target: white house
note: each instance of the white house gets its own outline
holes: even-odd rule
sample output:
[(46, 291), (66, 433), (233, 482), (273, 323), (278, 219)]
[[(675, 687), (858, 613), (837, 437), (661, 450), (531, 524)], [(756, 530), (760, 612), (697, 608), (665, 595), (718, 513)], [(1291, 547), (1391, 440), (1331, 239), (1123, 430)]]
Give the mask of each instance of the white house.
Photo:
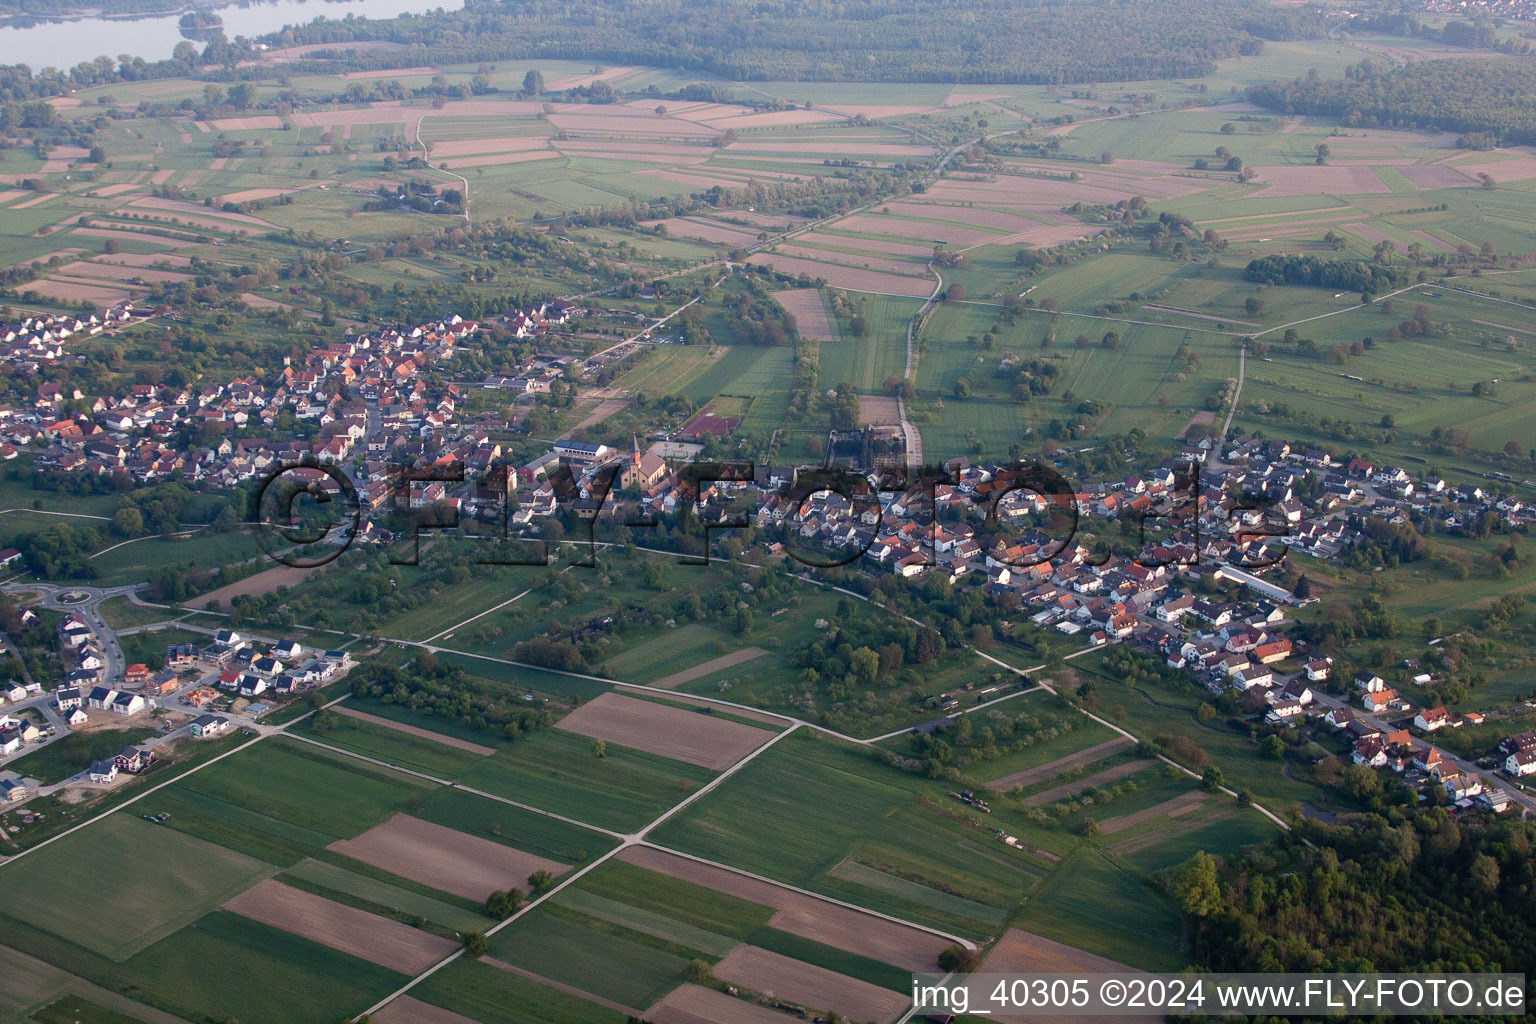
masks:
[(1506, 759), (1504, 766), (1506, 774), (1515, 777), (1521, 777), (1532, 774), (1536, 774), (1536, 750), (1520, 751), (1510, 754)]
[(1449, 710), (1443, 707), (1437, 707), (1423, 710), (1416, 714), (1413, 723), (1418, 729), (1428, 732), (1434, 731), (1451, 724)]

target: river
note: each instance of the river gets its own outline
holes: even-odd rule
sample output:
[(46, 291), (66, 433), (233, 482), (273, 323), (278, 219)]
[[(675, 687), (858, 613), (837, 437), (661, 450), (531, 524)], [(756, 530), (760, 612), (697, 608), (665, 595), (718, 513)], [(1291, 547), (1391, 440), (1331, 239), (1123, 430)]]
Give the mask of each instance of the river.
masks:
[[(34, 71), (49, 66), (67, 69), (103, 54), (115, 58), (124, 54), (153, 61), (169, 58), (176, 43), (187, 37), (180, 31), (180, 13), (139, 17), (91, 17), (13, 25), (0, 21), (0, 64), (28, 64)], [(322, 16), (338, 20), (352, 14), (381, 20), (404, 14), (463, 7), (463, 0), (276, 0), (214, 9), (224, 20), (223, 30), (227, 38), (262, 36), (293, 24), (305, 23)]]

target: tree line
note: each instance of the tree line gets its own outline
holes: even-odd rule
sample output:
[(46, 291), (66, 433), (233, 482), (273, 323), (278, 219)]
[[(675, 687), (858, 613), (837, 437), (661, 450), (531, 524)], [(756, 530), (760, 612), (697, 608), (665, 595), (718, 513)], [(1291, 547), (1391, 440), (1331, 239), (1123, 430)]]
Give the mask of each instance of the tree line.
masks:
[(1247, 93), (1250, 102), (1283, 113), (1335, 117), (1348, 126), (1381, 126), (1491, 134), (1501, 145), (1536, 144), (1536, 67), (1526, 61), (1494, 58), (1420, 61), (1388, 69), (1369, 59), (1347, 70), (1345, 79), (1325, 80), (1313, 73), (1293, 81), (1252, 86)]
[(1216, 59), (1258, 52), (1264, 41), (1321, 37), (1324, 23), (1310, 12), (1277, 10), (1260, 0), (1162, 0), (1155, 4), (1058, 3), (1047, 0), (895, 0), (874, 6), (857, 0), (659, 0), (576, 1), (532, 0), (515, 5), (472, 0), (461, 10), (384, 21), (327, 19), (283, 30), (263, 41), (280, 46), (386, 40), (410, 48), (392, 53), (333, 55), (333, 63), (384, 68), (448, 60), (455, 63), (526, 58), (602, 60), (682, 68), (738, 80), (774, 80), (1059, 83), (1196, 77), (1214, 72)]

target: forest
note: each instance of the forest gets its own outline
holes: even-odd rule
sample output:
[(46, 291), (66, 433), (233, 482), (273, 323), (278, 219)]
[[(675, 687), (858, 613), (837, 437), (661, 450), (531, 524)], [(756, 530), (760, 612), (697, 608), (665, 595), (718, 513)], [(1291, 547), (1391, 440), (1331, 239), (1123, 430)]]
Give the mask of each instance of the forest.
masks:
[(1536, 143), (1536, 68), (1527, 61), (1492, 58), (1420, 61), (1388, 69), (1369, 59), (1348, 70), (1343, 80), (1327, 80), (1311, 75), (1288, 82), (1253, 86), (1247, 91), (1250, 102), (1283, 113), (1336, 117), (1347, 126), (1396, 127), (1488, 133), (1505, 146)]
[(1397, 277), (1389, 268), (1353, 260), (1331, 260), (1312, 255), (1291, 254), (1266, 256), (1252, 261), (1247, 265), (1244, 275), (1247, 280), (1262, 284), (1296, 284), (1373, 294), (1386, 290), (1396, 283)]
[[(1160, 0), (1156, 4), (1065, 2), (1058, 0), (771, 0), (749, 3), (738, 0), (578, 0), (471, 0), (463, 10), (389, 20), (318, 20), (265, 41), (281, 46), (381, 39), (411, 46), (410, 63), (527, 58), (601, 60), (682, 68), (738, 80), (773, 80), (1055, 83), (1169, 78), (1210, 74), (1217, 59), (1259, 51), (1263, 40), (1322, 36), (1322, 20), (1304, 12), (1277, 10), (1263, 0)], [(407, 55), (397, 52), (348, 58), (388, 68)]]
[[(1217, 971), (1421, 972), (1442, 971), (1529, 972), (1536, 945), (1532, 847), (1536, 826), (1515, 820), (1455, 819), (1442, 808), (1389, 807), (1384, 812), (1358, 815), (1334, 828), (1309, 822), (1300, 830), (1315, 847), (1305, 846), (1294, 837), (1221, 861), (1200, 853), (1169, 873), (1169, 888), (1187, 915), (1197, 961)], [(1381, 787), (1377, 773), (1353, 765), (1345, 770), (1367, 788)], [(1379, 794), (1364, 794), (1368, 803), (1382, 804)]]
[(204, 73), (225, 80), (259, 73), (236, 68), (257, 42), (280, 46), (389, 41), (405, 48), (371, 53), (313, 54), (306, 65), (330, 73), (432, 64), (531, 58), (605, 61), (675, 68), (737, 80), (956, 82), (1048, 84), (1199, 77), (1214, 72), (1216, 59), (1260, 52), (1264, 41), (1321, 37), (1326, 29), (1320, 17), (1300, 10), (1278, 10), (1263, 0), (1160, 0), (1155, 4), (1104, 3), (1085, 0), (942, 0), (927, 4), (911, 0), (768, 0), (759, 4), (736, 0), (580, 0), (469, 0), (463, 9), (379, 20), (318, 18), (259, 40), (230, 40), (218, 32), (200, 53), (184, 40), (171, 58), (153, 63), (136, 57), (115, 68), (110, 57), (90, 55), (68, 70), (0, 65), (0, 102), (64, 95), (76, 87)]

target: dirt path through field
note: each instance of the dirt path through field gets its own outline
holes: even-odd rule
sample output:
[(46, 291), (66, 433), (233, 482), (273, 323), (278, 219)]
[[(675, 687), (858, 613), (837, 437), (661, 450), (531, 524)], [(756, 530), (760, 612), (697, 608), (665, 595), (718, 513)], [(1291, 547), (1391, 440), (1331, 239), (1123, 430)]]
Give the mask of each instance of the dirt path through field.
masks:
[(337, 714), (438, 743), (484, 756), (490, 756), (498, 752), (496, 748), (477, 744), (454, 737), (352, 709), (338, 703), (331, 709)]
[(715, 989), (685, 983), (653, 1005), (644, 1017), (653, 1024), (789, 1024), (800, 1019), (726, 994)]
[(415, 974), (427, 969), (457, 948), (457, 943), (429, 932), (363, 911), (269, 879), (261, 882), (225, 904), (227, 910), (405, 974)]
[(1050, 803), (1063, 797), (1076, 795), (1091, 786), (1101, 786), (1118, 780), (1143, 769), (1158, 764), (1155, 760), (1145, 759), (1125, 763), (1106, 769), (1091, 776), (1045, 790), (1027, 797), (1024, 802), (1028, 805), (1038, 806)]
[[(592, 994), (580, 989), (548, 978), (497, 959), (489, 957), (482, 957), (480, 962), (586, 1001), (594, 1003), (636, 1020), (641, 1019), (643, 1015), (642, 1011)], [(601, 969), (595, 963), (592, 969)]]
[(715, 771), (723, 771), (772, 738), (773, 733), (752, 726), (677, 707), (609, 692), (592, 699), (556, 723), (556, 728), (700, 766)]
[(370, 1017), (372, 1024), (479, 1024), (475, 1020), (449, 1010), (406, 996), (401, 996)]
[(1105, 819), (1099, 826), (1102, 834), (1111, 834), (1150, 820), (1164, 816), (1174, 818), (1192, 812), (1205, 802), (1206, 796), (1200, 793), (1187, 793), (1143, 810), (1122, 816)]
[(910, 1002), (907, 996), (863, 981), (750, 945), (742, 945), (735, 948), (714, 967), (714, 975), (720, 979), (761, 992), (771, 992), (778, 997), (816, 1009), (833, 1011), (855, 1020), (891, 1022), (901, 1015)]
[(768, 653), (765, 649), (753, 646), (735, 651), (706, 661), (658, 680), (651, 685), (663, 689), (671, 689), (691, 681), (751, 660)]
[(989, 782), (989, 788), (1005, 792), (1016, 786), (1028, 786), (1053, 777), (1071, 768), (1093, 763), (1106, 757), (1117, 748), (1131, 742), (1128, 738), (1120, 737), (1076, 752), (1043, 765), (1021, 771)]
[(484, 900), (491, 892), (525, 885), (529, 875), (543, 869), (558, 877), (569, 870), (568, 866), (506, 845), (402, 814), (397, 814), (354, 839), (333, 842), (328, 849), (414, 881), (474, 901)]

